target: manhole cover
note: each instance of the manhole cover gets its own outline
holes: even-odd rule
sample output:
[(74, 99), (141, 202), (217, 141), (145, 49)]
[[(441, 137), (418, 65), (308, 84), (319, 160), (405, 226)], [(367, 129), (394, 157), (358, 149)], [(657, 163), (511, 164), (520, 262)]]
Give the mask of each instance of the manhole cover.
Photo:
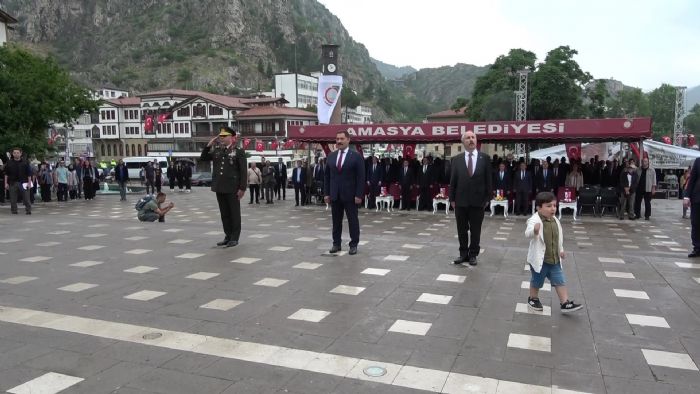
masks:
[(153, 340), (162, 337), (162, 333), (156, 332), (151, 332), (153, 333), (148, 333), (144, 335), (143, 334), (143, 339), (148, 340)]
[(388, 372), (385, 368), (377, 366), (370, 366), (366, 368), (362, 371), (368, 376), (373, 377), (378, 377), (383, 376)]

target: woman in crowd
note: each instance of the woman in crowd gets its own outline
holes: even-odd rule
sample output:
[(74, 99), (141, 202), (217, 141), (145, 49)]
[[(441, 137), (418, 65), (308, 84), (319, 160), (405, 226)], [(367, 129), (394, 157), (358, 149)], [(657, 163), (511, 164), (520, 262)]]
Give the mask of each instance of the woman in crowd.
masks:
[(249, 204), (253, 204), (253, 200), (255, 197), (255, 203), (259, 205), (260, 186), (262, 179), (262, 175), (260, 171), (254, 163), (249, 163), (249, 167), (247, 171), (247, 175), (250, 192), (250, 199)]

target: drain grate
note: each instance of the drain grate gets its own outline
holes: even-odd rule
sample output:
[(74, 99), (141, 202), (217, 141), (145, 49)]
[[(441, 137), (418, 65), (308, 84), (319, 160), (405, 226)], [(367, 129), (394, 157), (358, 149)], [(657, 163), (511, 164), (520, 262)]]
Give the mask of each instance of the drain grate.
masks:
[(364, 374), (371, 377), (380, 377), (386, 375), (387, 371), (385, 368), (377, 366), (370, 366), (364, 369), (363, 370)]
[(146, 340), (153, 340), (162, 337), (162, 333), (156, 332), (152, 332), (150, 333), (144, 334), (142, 338)]

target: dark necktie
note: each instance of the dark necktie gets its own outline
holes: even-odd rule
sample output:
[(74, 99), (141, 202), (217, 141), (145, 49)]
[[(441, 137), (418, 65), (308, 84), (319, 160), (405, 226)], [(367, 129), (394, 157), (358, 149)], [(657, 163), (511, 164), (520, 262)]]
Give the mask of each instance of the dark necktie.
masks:
[(340, 171), (342, 170), (342, 159), (344, 152), (344, 150), (341, 150), (338, 158), (337, 165), (336, 164), (338, 171)]
[(468, 173), (470, 177), (473, 175), (472, 159), (473, 155), (472, 153), (469, 153), (468, 158)]

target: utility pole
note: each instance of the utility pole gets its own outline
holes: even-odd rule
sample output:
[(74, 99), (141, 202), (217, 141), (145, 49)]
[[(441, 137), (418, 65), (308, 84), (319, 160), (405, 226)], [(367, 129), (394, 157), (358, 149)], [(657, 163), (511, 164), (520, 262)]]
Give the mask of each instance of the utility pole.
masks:
[(674, 145), (678, 146), (682, 146), (683, 136), (683, 119), (685, 115), (686, 105), (685, 106), (686, 91), (687, 87), (683, 86), (676, 86), (675, 89), (676, 89), (675, 110), (673, 138)]
[[(527, 118), (527, 108), (528, 86), (528, 75), (530, 71), (528, 69), (524, 69), (517, 72), (519, 81), (518, 90), (514, 91), (516, 99), (516, 112), (515, 121), (525, 121)], [(516, 157), (529, 156), (529, 152), (525, 143), (516, 143), (515, 148), (515, 153)]]

